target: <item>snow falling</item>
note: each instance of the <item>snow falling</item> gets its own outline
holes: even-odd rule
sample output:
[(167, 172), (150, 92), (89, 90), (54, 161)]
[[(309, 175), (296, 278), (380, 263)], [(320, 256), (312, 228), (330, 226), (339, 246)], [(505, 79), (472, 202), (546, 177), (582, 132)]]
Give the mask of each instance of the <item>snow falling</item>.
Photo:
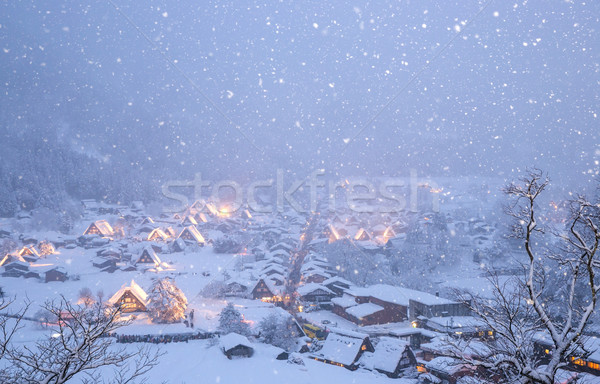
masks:
[(598, 116), (600, 75), (600, 3), (587, 1), (503, 2), (490, 0), (343, 2), (139, 2), (128, 0), (41, 2), (29, 0), (0, 4), (0, 383), (130, 382), (393, 383), (600, 383), (600, 319), (596, 305), (599, 293), (600, 133)]

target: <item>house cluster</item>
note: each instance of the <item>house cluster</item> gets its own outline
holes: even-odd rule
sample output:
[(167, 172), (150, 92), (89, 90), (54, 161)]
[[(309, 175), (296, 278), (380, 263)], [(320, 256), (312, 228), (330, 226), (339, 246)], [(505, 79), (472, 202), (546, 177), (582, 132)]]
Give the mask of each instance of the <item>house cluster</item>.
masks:
[(379, 245), (384, 245), (391, 239), (407, 231), (408, 225), (404, 216), (361, 214), (352, 212), (336, 214), (324, 223), (318, 237), (319, 241), (324, 241), (331, 243), (345, 238), (360, 242), (369, 243)]
[(17, 277), (40, 279), (46, 282), (57, 281), (65, 281), (67, 278), (67, 272), (61, 267), (48, 262), (47, 257), (56, 253), (55, 243), (47, 240), (39, 241), (32, 238), (24, 239), (24, 245), (18, 250), (5, 254), (0, 261), (0, 266), (3, 270), (1, 277)]

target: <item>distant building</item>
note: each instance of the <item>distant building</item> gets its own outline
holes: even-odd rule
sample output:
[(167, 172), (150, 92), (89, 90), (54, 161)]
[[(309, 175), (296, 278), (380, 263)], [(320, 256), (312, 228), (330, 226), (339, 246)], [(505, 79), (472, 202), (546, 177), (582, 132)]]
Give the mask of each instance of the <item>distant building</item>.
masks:
[(114, 230), (106, 220), (99, 220), (90, 224), (90, 226), (84, 231), (84, 235), (89, 235), (110, 236), (114, 236)]
[(66, 271), (60, 267), (56, 267), (45, 272), (45, 281), (46, 283), (54, 281), (58, 281), (63, 282), (67, 280), (68, 278)]

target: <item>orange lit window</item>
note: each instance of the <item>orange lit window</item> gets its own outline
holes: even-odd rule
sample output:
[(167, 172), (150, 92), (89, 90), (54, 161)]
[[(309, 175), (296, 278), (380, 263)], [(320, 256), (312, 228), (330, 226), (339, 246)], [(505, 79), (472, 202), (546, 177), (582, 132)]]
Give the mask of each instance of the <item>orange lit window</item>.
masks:
[(592, 362), (587, 362), (587, 366), (592, 369), (596, 370), (600, 370), (600, 364)]
[(366, 345), (362, 345), (361, 348), (362, 351), (364, 351), (368, 348), (367, 347)]
[(583, 360), (578, 358), (572, 357), (572, 361), (574, 365), (575, 364), (581, 366), (586, 366), (586, 362)]
[(488, 335), (491, 336), (493, 336), (493, 331), (488, 331)]
[(425, 367), (418, 365), (417, 366), (417, 371), (423, 373), (427, 372), (425, 368)]
[(550, 354), (550, 350), (549, 349), (545, 349), (545, 354), (549, 354), (548, 355)]

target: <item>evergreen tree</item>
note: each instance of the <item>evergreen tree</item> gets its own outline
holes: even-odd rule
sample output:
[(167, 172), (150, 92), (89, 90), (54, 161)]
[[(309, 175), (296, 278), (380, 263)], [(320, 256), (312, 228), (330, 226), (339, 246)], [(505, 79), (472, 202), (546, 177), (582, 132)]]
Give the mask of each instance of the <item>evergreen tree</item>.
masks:
[(160, 323), (173, 323), (182, 320), (185, 316), (185, 312), (187, 308), (187, 299), (181, 290), (176, 286), (172, 280), (168, 278), (157, 279), (154, 283), (149, 294), (150, 298), (150, 302), (147, 308), (152, 321)]
[(224, 334), (227, 334), (233, 332), (240, 334), (245, 335), (249, 334), (249, 328), (248, 324), (244, 323), (242, 316), (238, 310), (236, 310), (232, 303), (229, 303), (221, 312), (219, 315), (219, 323), (218, 330)]

